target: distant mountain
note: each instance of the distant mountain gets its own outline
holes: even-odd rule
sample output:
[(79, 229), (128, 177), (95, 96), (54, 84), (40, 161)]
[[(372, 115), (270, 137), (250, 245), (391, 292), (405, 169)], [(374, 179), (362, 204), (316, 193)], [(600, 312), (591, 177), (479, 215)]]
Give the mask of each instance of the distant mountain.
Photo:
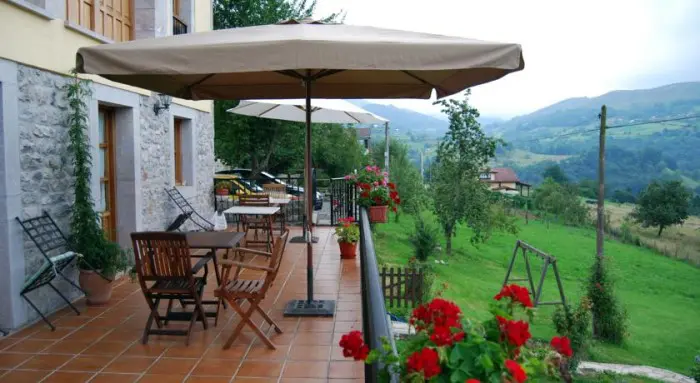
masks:
[(447, 131), (448, 125), (447, 121), (425, 114), (411, 110), (397, 107), (392, 105), (387, 105), (372, 103), (362, 100), (351, 100), (349, 101), (369, 111), (389, 120), (392, 129), (398, 129), (400, 134), (407, 134), (409, 133), (430, 136), (441, 136)]
[[(597, 97), (583, 97), (567, 99), (536, 111), (504, 122), (485, 125), (486, 133), (501, 137), (510, 144), (498, 157), (499, 164), (516, 168), (521, 179), (534, 183), (541, 181), (542, 170), (554, 159), (574, 181), (596, 178), (598, 137), (595, 132), (599, 124), (600, 105), (607, 105), (608, 126), (616, 126), (700, 115), (700, 81), (673, 84), (651, 89), (613, 91)], [(700, 118), (663, 123), (654, 123), (611, 129), (607, 133), (606, 166), (606, 178), (607, 190), (612, 193), (616, 189), (630, 189), (636, 193), (652, 180), (661, 178), (682, 180), (686, 185), (700, 194), (700, 156), (696, 154), (700, 143)]]
[(613, 91), (597, 97), (581, 97), (567, 99), (541, 109), (526, 115), (516, 117), (506, 122), (490, 124), (486, 127), (488, 132), (508, 138), (517, 138), (525, 136), (529, 138), (534, 138), (565, 129), (597, 124), (597, 117), (602, 105), (607, 105), (608, 124), (612, 125), (644, 120), (678, 117), (693, 114), (700, 113), (700, 82), (687, 82), (667, 85), (650, 89)]

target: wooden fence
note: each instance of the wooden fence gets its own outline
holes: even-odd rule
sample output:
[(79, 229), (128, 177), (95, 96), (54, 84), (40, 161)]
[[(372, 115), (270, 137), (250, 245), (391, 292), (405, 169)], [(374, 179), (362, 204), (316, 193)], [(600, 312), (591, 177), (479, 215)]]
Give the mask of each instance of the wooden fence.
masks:
[(424, 275), (423, 271), (415, 268), (383, 267), (380, 273), (386, 304), (390, 307), (414, 307), (422, 303), (424, 292)]

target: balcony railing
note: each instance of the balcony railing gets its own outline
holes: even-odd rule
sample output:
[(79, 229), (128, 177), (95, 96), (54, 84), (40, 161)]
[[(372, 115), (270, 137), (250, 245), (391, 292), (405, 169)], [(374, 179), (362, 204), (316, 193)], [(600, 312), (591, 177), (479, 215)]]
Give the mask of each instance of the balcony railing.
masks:
[(188, 32), (188, 26), (177, 17), (173, 15), (173, 35), (187, 34)]
[[(372, 349), (381, 349), (383, 338), (391, 342), (393, 352), (396, 353), (396, 349), (388, 315), (386, 310), (384, 298), (369, 220), (367, 208), (360, 208), (360, 237), (361, 285), (363, 330), (365, 341)], [(365, 382), (373, 382), (386, 381), (380, 378), (380, 372), (384, 368), (378, 362), (365, 366)], [(398, 382), (398, 375), (393, 373), (387, 378), (391, 382)]]

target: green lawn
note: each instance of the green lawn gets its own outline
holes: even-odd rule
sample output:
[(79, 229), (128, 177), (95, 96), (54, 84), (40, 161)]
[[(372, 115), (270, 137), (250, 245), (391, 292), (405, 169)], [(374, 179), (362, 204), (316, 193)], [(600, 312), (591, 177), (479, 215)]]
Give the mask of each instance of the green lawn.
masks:
[[(651, 251), (607, 240), (606, 253), (610, 259), (611, 272), (617, 282), (616, 292), (629, 314), (629, 336), (626, 344), (620, 347), (597, 343), (593, 345), (589, 359), (596, 361), (651, 365), (687, 374), (694, 357), (700, 350), (700, 269), (656, 254)], [(460, 228), (454, 241), (454, 254), (452, 258), (443, 257), (448, 265), (434, 265), (440, 282), (447, 282), (449, 287), (444, 296), (456, 301), (467, 316), (480, 319), (488, 318), (488, 303), (500, 288), (517, 238), (521, 239), (557, 258), (566, 296), (569, 302), (578, 302), (595, 253), (595, 234), (593, 230), (568, 227), (531, 221), (528, 225), (522, 223), (519, 235), (495, 234), (488, 243), (475, 247), (470, 245), (468, 229)], [(375, 241), (380, 262), (403, 264), (412, 256), (412, 249), (407, 239), (414, 226), (411, 216), (403, 215), (400, 222), (377, 225)], [(547, 339), (555, 334), (551, 325), (552, 306), (543, 306), (538, 310), (533, 329), (533, 336)], [(550, 272), (543, 290), (543, 300), (554, 300), (558, 294), (555, 282)], [(517, 276), (522, 277), (524, 268), (522, 262), (517, 262)], [(541, 267), (541, 262), (532, 263), (535, 270)]]

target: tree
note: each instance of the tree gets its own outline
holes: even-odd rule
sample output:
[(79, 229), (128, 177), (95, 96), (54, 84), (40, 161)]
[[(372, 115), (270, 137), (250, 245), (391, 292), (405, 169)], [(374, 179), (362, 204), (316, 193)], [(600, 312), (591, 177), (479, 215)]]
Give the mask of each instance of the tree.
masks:
[[(425, 189), (419, 171), (411, 162), (409, 158), (409, 150), (407, 145), (397, 140), (390, 140), (390, 179), (396, 184), (401, 200), (401, 210), (410, 214), (419, 214), (424, 208), (427, 200)], [(384, 164), (385, 141), (383, 141), (373, 144), (371, 156), (375, 164)]]
[(554, 182), (561, 184), (565, 184), (569, 182), (569, 179), (559, 165), (556, 164), (546, 167), (542, 175), (544, 179), (550, 178), (554, 180)]
[(489, 161), (494, 157), (499, 140), (486, 136), (477, 120), (480, 112), (468, 104), (469, 91), (467, 91), (464, 100), (442, 100), (435, 103), (442, 106), (442, 112), (447, 115), (449, 122), (449, 130), (438, 146), (437, 157), (432, 174), (432, 193), (434, 200), (434, 209), (446, 240), (446, 254), (451, 255), (453, 237), (458, 223), (466, 223), (473, 231), (471, 242), (476, 243), (486, 240), (493, 228), (490, 213), (489, 191), (485, 183), (479, 182), (479, 175), (487, 166)]
[(611, 198), (614, 202), (623, 203), (630, 203), (632, 204), (636, 203), (636, 196), (632, 193), (631, 189), (628, 188), (623, 190), (619, 189), (615, 190)]
[(640, 194), (635, 209), (631, 214), (633, 219), (644, 227), (659, 227), (657, 236), (661, 236), (663, 229), (672, 225), (682, 224), (689, 216), (690, 201), (692, 194), (683, 185), (681, 181), (663, 181), (653, 180)]
[[(216, 157), (229, 166), (250, 166), (255, 176), (260, 170), (280, 171), (300, 166), (303, 155), (303, 142), (304, 132), (302, 124), (236, 115), (225, 111), (239, 104), (234, 99), (225, 101), (214, 101), (215, 151)], [(214, 0), (213, 9), (214, 29), (223, 29), (276, 23), (288, 19), (301, 19), (312, 16), (316, 6), (316, 1), (296, 0)], [(334, 21), (340, 17), (340, 13), (334, 13), (322, 19), (326, 21)]]
[(567, 185), (563, 185), (556, 182), (552, 178), (548, 178), (533, 192), (533, 204), (535, 209), (539, 211), (554, 215), (556, 217), (571, 225), (581, 225), (586, 223), (588, 219), (588, 209), (582, 203), (578, 196), (577, 188)]

